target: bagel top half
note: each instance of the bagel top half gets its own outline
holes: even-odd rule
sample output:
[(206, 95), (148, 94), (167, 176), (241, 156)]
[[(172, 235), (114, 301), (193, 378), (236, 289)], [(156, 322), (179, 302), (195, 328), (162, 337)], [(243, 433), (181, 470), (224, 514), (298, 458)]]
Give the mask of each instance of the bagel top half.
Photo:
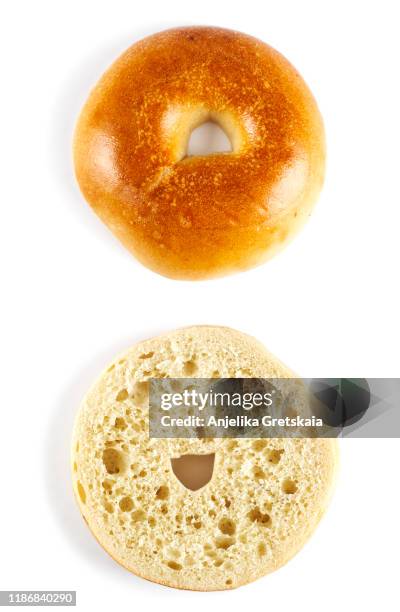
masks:
[[(148, 37), (130, 47), (106, 72), (95, 87), (82, 111), (75, 131), (74, 154), (76, 174), (82, 192), (94, 210), (120, 240), (142, 263), (160, 274), (177, 279), (201, 279), (221, 276), (253, 267), (268, 259), (290, 239), (309, 215), (323, 182), (325, 151), (323, 124), (315, 101), (303, 79), (283, 56), (266, 44), (242, 33), (214, 27), (188, 27), (168, 30)], [(230, 138), (232, 152), (186, 157), (188, 138), (195, 127), (210, 120), (218, 123)]]
[(215, 327), (194, 327), (183, 329), (137, 344), (116, 359), (102, 374), (84, 399), (77, 417), (72, 446), (73, 483), (80, 509), (92, 533), (109, 554), (130, 571), (149, 580), (177, 588), (199, 590), (221, 590), (234, 588), (254, 580), (282, 566), (299, 550), (314, 530), (328, 503), (332, 491), (337, 463), (336, 440), (295, 438), (247, 439), (158, 439), (149, 437), (148, 385), (151, 378), (286, 378), (294, 375), (253, 338), (231, 329)]

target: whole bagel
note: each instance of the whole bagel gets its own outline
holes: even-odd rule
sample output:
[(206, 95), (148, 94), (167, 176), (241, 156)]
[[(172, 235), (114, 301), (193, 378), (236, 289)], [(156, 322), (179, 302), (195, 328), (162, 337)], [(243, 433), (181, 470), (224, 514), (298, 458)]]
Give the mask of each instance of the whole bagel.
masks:
[[(130, 47), (106, 72), (95, 87), (82, 111), (75, 133), (74, 152), (76, 175), (83, 194), (94, 210), (120, 240), (142, 263), (160, 274), (177, 279), (202, 279), (220, 276), (250, 268), (267, 260), (292, 237), (309, 215), (323, 182), (325, 150), (323, 124), (314, 98), (302, 78), (285, 58), (263, 42), (241, 33), (214, 27), (186, 27), (168, 30), (148, 37)], [(210, 120), (219, 124), (229, 137), (232, 145), (232, 152), (186, 157), (186, 151), (191, 132), (199, 125)]]

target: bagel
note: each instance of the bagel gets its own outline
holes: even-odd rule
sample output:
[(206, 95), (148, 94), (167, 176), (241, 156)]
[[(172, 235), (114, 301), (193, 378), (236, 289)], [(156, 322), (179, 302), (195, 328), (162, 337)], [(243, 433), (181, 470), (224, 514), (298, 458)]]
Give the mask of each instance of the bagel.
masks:
[(289, 377), (294, 375), (254, 339), (231, 329), (216, 327), (193, 327), (183, 329), (137, 344), (115, 360), (103, 373), (86, 396), (76, 418), (72, 446), (73, 486), (81, 512), (96, 539), (113, 558), (130, 571), (149, 580), (176, 588), (208, 591), (230, 589), (252, 581), (282, 566), (300, 549), (314, 530), (326, 507), (331, 494), (337, 463), (337, 441), (328, 439), (157, 439), (148, 437), (148, 382), (150, 378), (209, 377)]
[[(324, 131), (321, 117), (314, 99), (303, 79), (285, 58), (265, 43), (242, 33), (214, 27), (185, 27), (168, 30), (148, 37), (130, 47), (106, 72), (92, 91), (77, 123), (74, 141), (74, 160), (77, 179), (84, 196), (97, 214), (128, 249), (145, 265), (157, 273), (176, 279), (203, 279), (226, 275), (259, 265), (269, 258), (293, 236), (310, 214), (323, 182), (325, 155)], [(191, 132), (207, 120), (219, 124), (231, 140), (232, 152), (187, 157), (186, 152)]]

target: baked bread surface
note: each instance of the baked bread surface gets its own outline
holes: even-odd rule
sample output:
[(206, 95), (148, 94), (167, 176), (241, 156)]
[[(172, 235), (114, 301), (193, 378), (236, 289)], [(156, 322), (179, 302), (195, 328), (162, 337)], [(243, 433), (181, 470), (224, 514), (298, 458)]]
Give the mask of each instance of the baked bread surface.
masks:
[[(77, 124), (74, 141), (74, 155), (76, 174), (82, 192), (94, 210), (120, 240), (142, 263), (160, 274), (177, 279), (204, 279), (241, 271), (262, 263), (288, 242), (308, 217), (322, 185), (324, 172), (325, 150), (323, 125), (315, 100), (300, 75), (284, 57), (265, 43), (242, 33), (214, 27), (187, 27), (168, 30), (148, 37), (130, 47), (106, 72), (92, 91)], [(233, 152), (186, 157), (187, 144), (192, 130), (208, 120), (218, 122), (230, 138)]]
[[(175, 377), (292, 377), (292, 373), (253, 338), (231, 329), (205, 326), (182, 329), (135, 345), (117, 359), (105, 370), (84, 399), (76, 420), (72, 448), (73, 486), (81, 512), (94, 536), (109, 554), (124, 567), (143, 578), (177, 588), (199, 590), (220, 590), (238, 587), (277, 569), (289, 560), (303, 545), (314, 530), (326, 507), (332, 491), (337, 463), (337, 441), (321, 439), (150, 439), (148, 432), (148, 382), (150, 378)], [(188, 490), (174, 474), (171, 461), (186, 455), (215, 456), (211, 480), (198, 490)]]

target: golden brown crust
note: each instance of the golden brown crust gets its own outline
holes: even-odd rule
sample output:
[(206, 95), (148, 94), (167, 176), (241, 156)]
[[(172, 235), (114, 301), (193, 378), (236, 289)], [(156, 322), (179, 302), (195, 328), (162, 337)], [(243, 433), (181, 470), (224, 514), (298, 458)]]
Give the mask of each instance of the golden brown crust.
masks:
[[(251, 267), (267, 259), (289, 239), (308, 216), (322, 184), (324, 168), (324, 137), (322, 121), (315, 102), (305, 83), (289, 62), (273, 49), (255, 38), (225, 29), (206, 27), (189, 27), (173, 29), (153, 35), (133, 45), (106, 72), (91, 94), (82, 112), (76, 129), (74, 151), (76, 173), (82, 192), (95, 211), (135, 256), (156, 272), (173, 278), (196, 279), (219, 276)], [(183, 158), (192, 128), (209, 119), (217, 121), (228, 133), (233, 144), (233, 153)]]

